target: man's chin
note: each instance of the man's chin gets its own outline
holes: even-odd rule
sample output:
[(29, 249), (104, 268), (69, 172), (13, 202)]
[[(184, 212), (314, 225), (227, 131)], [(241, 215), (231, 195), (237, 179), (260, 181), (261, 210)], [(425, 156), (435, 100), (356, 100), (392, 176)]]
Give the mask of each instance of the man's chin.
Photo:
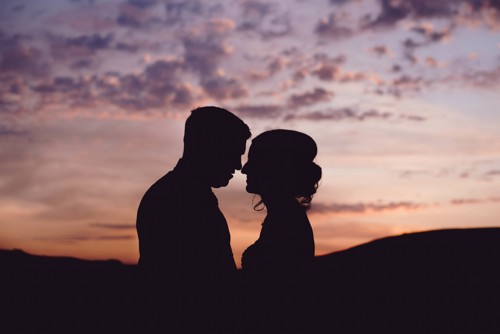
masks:
[(256, 194), (255, 190), (250, 186), (248, 184), (245, 189), (246, 189), (246, 192)]

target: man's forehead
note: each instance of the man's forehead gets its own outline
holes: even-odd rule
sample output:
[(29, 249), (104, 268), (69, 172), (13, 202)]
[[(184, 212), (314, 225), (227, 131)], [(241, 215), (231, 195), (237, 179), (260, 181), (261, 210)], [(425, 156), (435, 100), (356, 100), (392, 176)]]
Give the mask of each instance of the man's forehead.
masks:
[(218, 142), (215, 148), (215, 149), (220, 151), (223, 152), (228, 152), (239, 153), (244, 154), (246, 150), (246, 140), (234, 139), (228, 139), (227, 140)]

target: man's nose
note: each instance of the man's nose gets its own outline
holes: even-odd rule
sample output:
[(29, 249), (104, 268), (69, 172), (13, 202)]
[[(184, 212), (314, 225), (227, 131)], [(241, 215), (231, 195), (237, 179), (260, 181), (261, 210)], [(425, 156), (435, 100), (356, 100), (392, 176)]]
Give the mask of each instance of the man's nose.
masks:
[(248, 169), (247, 167), (248, 163), (247, 163), (242, 167), (241, 172), (243, 174), (247, 174), (247, 169)]
[(239, 159), (235, 160), (235, 167), (234, 165), (235, 170), (241, 170), (242, 168), (241, 158), (237, 158)]

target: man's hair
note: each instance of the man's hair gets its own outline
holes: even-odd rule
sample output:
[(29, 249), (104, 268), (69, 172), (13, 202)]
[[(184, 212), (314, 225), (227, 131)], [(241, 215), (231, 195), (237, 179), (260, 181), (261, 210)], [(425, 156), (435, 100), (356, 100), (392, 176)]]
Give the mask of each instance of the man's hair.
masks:
[(199, 107), (191, 111), (191, 114), (186, 121), (185, 126), (184, 140), (185, 150), (192, 151), (215, 144), (230, 144), (236, 141), (245, 141), (252, 136), (248, 126), (242, 120), (232, 113), (225, 109), (213, 106), (206, 106), (204, 107)]

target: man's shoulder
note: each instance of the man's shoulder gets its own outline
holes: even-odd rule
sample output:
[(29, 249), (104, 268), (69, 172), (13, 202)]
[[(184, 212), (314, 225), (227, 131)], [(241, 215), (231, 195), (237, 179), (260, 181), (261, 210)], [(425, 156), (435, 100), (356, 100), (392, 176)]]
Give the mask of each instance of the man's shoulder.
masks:
[(169, 172), (163, 176), (150, 186), (143, 196), (141, 201), (141, 205), (152, 202), (163, 201), (167, 199), (173, 199), (178, 198), (178, 194), (181, 188), (180, 183), (172, 172)]

